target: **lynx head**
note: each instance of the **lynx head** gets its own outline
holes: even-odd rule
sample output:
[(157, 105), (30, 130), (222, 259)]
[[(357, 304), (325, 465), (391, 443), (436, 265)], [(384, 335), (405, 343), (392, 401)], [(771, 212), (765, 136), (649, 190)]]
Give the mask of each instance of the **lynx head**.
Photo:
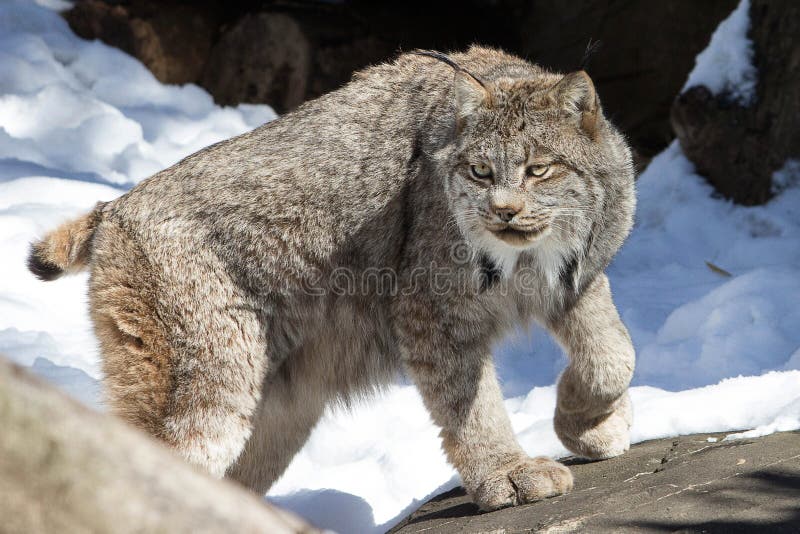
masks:
[(565, 76), (553, 74), (532, 65), (516, 63), (501, 74), (480, 79), (461, 69), (456, 70), (453, 89), (455, 112), (455, 137), (440, 159), (450, 209), (463, 235), (479, 249), (489, 254), (504, 271), (512, 269), (520, 254), (535, 254), (550, 280), (558, 279), (567, 262), (579, 261), (591, 254), (597, 254), (603, 269), (631, 229), (634, 204), (631, 154), (622, 137), (605, 119), (592, 81), (583, 70)]

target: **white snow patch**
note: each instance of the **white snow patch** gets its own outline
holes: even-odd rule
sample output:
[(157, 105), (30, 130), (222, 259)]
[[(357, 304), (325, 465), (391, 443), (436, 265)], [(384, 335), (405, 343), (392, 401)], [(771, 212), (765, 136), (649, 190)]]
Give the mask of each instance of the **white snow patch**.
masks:
[(57, 11), (64, 11), (69, 9), (74, 6), (74, 2), (67, 0), (34, 0), (36, 4), (37, 4), (43, 7)]
[(800, 160), (796, 159), (788, 159), (780, 169), (774, 172), (772, 178), (773, 194), (777, 194), (794, 185), (800, 184)]
[[(0, 3), (0, 255), (0, 352), (52, 381), (91, 406), (99, 407), (99, 360), (87, 313), (85, 274), (43, 284), (27, 273), (24, 263), (29, 242), (64, 219), (87, 211), (97, 200), (109, 200), (125, 191), (118, 186), (132, 183), (215, 141), (238, 134), (274, 116), (267, 106), (216, 107), (206, 93), (194, 86), (177, 87), (160, 85), (141, 64), (115, 49), (76, 38), (57, 14), (33, 3), (16, 0)], [(777, 173), (778, 195), (764, 207), (740, 207), (717, 198), (674, 143), (654, 160), (638, 182), (639, 199), (635, 230), (609, 270), (616, 301), (638, 351), (637, 369), (631, 394), (634, 406), (633, 442), (688, 433), (712, 433), (755, 429), (742, 437), (800, 428), (800, 311), (800, 188), (796, 161)], [(268, 498), (311, 518), (317, 525), (346, 532), (381, 532), (429, 495), (459, 482), (442, 454), (437, 433), (414, 387), (399, 383), (371, 402), (356, 406), (352, 411), (329, 410), (288, 470), (272, 489)], [(566, 361), (555, 343), (537, 327), (519, 333), (497, 347), (497, 360), (512, 424), (524, 448), (532, 454), (566, 455), (552, 428), (556, 378)], [(705, 69), (728, 81), (727, 63), (704, 61)], [(740, 29), (747, 10), (742, 3), (732, 17)], [(749, 53), (740, 47), (732, 53), (749, 66)], [(732, 274), (724, 277), (708, 268), (708, 261)]]
[(691, 87), (702, 85), (706, 87), (715, 95), (726, 94), (733, 100), (745, 105), (751, 103), (756, 95), (757, 71), (753, 64), (753, 45), (747, 34), (750, 26), (749, 12), (750, 0), (741, 0), (738, 6), (725, 20), (721, 22), (713, 34), (707, 48), (697, 56), (695, 66), (681, 92)]
[(796, 399), (785, 406), (781, 408), (770, 422), (765, 424), (761, 424), (752, 430), (728, 435), (724, 439), (725, 441), (739, 439), (760, 437), (777, 432), (790, 431), (800, 428), (800, 399)]

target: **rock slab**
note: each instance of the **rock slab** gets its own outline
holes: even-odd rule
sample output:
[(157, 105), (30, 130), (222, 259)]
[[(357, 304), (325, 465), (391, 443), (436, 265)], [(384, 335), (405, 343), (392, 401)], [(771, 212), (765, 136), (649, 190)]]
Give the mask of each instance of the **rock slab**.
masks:
[(427, 533), (506, 533), (529, 532), (557, 533), (580, 532), (669, 532), (742, 533), (747, 532), (800, 533), (800, 432), (783, 432), (760, 438), (722, 441), (726, 434), (705, 434), (650, 441), (634, 445), (627, 455), (600, 462), (585, 463), (575, 459), (565, 459), (575, 475), (575, 489), (569, 494), (523, 506), (482, 514), (460, 487), (430, 500), (390, 532), (394, 534)]

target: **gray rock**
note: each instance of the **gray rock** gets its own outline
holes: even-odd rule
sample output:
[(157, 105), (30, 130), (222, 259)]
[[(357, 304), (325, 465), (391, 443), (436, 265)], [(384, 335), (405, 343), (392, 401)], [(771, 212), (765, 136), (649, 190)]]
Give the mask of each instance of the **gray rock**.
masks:
[[(800, 432), (784, 432), (760, 438), (720, 441), (727, 434), (705, 434), (650, 441), (636, 445), (624, 456), (600, 462), (585, 463), (567, 458), (575, 476), (575, 488), (570, 494), (523, 506), (481, 514), (460, 487), (430, 500), (390, 532), (396, 534), (465, 532), (469, 533), (564, 532), (745, 532), (800, 533)], [(718, 438), (717, 442), (707, 442), (708, 437)]]

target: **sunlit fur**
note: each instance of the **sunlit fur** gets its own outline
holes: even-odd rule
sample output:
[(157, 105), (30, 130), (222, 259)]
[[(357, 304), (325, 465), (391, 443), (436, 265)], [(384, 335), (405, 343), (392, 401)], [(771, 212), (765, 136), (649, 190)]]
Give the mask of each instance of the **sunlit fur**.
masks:
[[(530, 458), (515, 439), (492, 363), (491, 348), (512, 330), (538, 321), (551, 331), (571, 359), (559, 382), (555, 429), (562, 442), (575, 453), (592, 458), (612, 457), (627, 450), (631, 410), (626, 390), (633, 371), (634, 349), (614, 306), (604, 270), (630, 230), (635, 206), (630, 153), (620, 133), (604, 118), (592, 82), (585, 73), (554, 74), (498, 50), (475, 47), (447, 62), (411, 53), (357, 73), (349, 84), (247, 134), (213, 145), (138, 184), (126, 194), (57, 229), (33, 245), (28, 263), (35, 275), (49, 280), (84, 267), (90, 270), (89, 298), (91, 315), (101, 349), (106, 397), (113, 413), (164, 441), (190, 462), (262, 493), (277, 479), (303, 444), (326, 407), (364, 397), (404, 372), (415, 382), (434, 422), (441, 428), (442, 446), (469, 493), (483, 509), (496, 509), (563, 493), (573, 486), (568, 468), (547, 458)], [(387, 275), (388, 282), (364, 289), (359, 283), (378, 271)], [(491, 181), (469, 174), (471, 164), (491, 165)], [(528, 177), (524, 169), (532, 163), (550, 174)]]

